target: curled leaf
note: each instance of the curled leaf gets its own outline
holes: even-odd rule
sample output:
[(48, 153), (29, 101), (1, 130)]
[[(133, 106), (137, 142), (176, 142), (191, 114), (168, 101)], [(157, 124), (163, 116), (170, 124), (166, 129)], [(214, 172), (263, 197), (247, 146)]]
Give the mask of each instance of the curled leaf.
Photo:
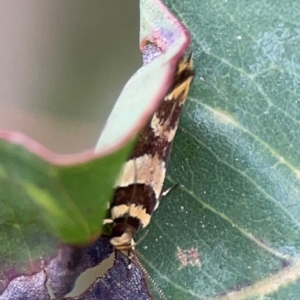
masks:
[[(106, 212), (106, 205), (112, 196), (114, 183), (121, 167), (133, 146), (133, 138), (158, 106), (169, 86), (176, 64), (189, 46), (189, 36), (184, 26), (168, 10), (159, 0), (141, 0), (140, 4), (141, 8), (141, 40), (140, 47), (144, 60), (144, 65), (130, 80), (124, 89), (114, 109), (100, 138), (97, 149), (92, 149), (84, 153), (68, 155), (60, 155), (53, 153), (35, 141), (31, 140), (24, 134), (7, 130), (0, 130), (0, 193), (1, 257), (0, 261), (1, 277), (0, 291), (2, 299), (6, 297), (39, 299), (48, 298), (45, 288), (47, 282), (58, 299), (66, 295), (72, 288), (76, 279), (84, 270), (89, 259), (86, 250), (89, 245), (98, 242), (98, 238), (101, 233), (103, 216)], [(122, 263), (116, 261), (117, 270), (123, 270)], [(112, 271), (112, 277), (119, 273)], [(119, 280), (114, 277), (114, 282)], [(146, 295), (146, 291), (140, 291)]]

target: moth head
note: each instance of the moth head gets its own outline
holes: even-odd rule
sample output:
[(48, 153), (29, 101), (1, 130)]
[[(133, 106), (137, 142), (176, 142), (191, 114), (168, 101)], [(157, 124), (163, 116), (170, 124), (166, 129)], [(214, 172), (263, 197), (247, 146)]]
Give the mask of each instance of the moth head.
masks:
[(111, 244), (118, 250), (127, 250), (134, 249), (134, 245), (133, 236), (135, 234), (136, 230), (135, 228), (128, 224), (122, 224), (118, 223), (120, 224), (115, 224), (112, 231), (112, 237), (110, 240)]

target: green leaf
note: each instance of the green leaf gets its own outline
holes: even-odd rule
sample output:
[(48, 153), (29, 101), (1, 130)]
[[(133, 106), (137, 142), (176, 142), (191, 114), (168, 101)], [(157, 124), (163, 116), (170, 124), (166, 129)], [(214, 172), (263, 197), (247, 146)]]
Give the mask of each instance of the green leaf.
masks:
[[(100, 158), (95, 156), (93, 161), (89, 159), (93, 157), (87, 154), (71, 156), (73, 160), (77, 158), (77, 164), (58, 164), (57, 155), (52, 161), (43, 159), (35, 153), (27, 150), (34, 149), (33, 142), (18, 134), (11, 133), (10, 139), (11, 143), (6, 140), (0, 140), (0, 164), (1, 176), (0, 180), (1, 218), (1, 230), (0, 265), (3, 276), (0, 289), (4, 289), (11, 279), (21, 274), (32, 274), (40, 270), (42, 266), (57, 254), (60, 241), (72, 244), (88, 244), (97, 238), (101, 232), (102, 220), (106, 211), (106, 204), (112, 193), (112, 187), (117, 176), (122, 162), (127, 156), (132, 144), (125, 145), (117, 151)], [(60, 157), (67, 163), (68, 157)], [(15, 141), (19, 136), (19, 141), (22, 145)], [(47, 153), (40, 150), (40, 155)], [(27, 142), (28, 148), (24, 148)]]
[(299, 128), (300, 112), (299, 66), (300, 58), (300, 28), (298, 20), (300, 5), (294, 1), (214, 1), (170, 0), (165, 2), (190, 30), (196, 73), (195, 80), (186, 102), (173, 148), (167, 176), (166, 186), (179, 182), (180, 186), (164, 199), (152, 218), (148, 234), (138, 247), (141, 254), (141, 260), (157, 285), (169, 299), (290, 299), (299, 297), (300, 261), (300, 172), (300, 134)]
[(13, 227), (21, 232), (27, 240), (30, 247), (30, 238), (35, 238), (33, 232), (26, 232), (26, 228), (32, 228), (36, 225), (38, 230), (49, 229), (63, 241), (72, 244), (82, 244), (95, 239), (101, 230), (101, 220), (105, 211), (105, 205), (112, 193), (111, 188), (118, 173), (121, 163), (128, 154), (129, 146), (123, 147), (118, 151), (108, 155), (104, 158), (95, 159), (91, 161), (87, 160), (88, 156), (84, 154), (86, 161), (78, 162), (70, 165), (59, 165), (52, 161), (44, 160), (35, 154), (30, 152), (23, 146), (2, 140), (0, 144), (1, 170), (1, 222), (5, 228)]

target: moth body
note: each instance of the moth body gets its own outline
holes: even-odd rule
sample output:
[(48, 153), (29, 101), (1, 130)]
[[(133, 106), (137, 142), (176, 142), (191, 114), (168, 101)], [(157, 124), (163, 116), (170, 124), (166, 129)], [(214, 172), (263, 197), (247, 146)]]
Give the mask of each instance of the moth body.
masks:
[(162, 192), (163, 185), (172, 144), (178, 126), (180, 114), (194, 76), (193, 64), (191, 55), (185, 59), (181, 59), (177, 67), (171, 87), (157, 110), (141, 132), (134, 148), (129, 158), (123, 167), (115, 186), (116, 190), (110, 205), (110, 218), (105, 220), (105, 223), (113, 223), (111, 243), (117, 250), (131, 250), (134, 246), (133, 237), (137, 231), (144, 228), (149, 224), (152, 214), (159, 204), (162, 197), (166, 195), (169, 190)]

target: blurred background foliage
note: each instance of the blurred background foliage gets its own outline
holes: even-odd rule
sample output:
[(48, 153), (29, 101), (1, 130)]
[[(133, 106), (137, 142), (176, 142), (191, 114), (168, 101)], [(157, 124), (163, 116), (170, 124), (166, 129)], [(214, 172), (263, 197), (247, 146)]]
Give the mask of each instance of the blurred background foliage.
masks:
[(0, 0), (0, 127), (24, 132), (32, 138), (37, 140), (55, 152), (67, 153), (80, 151), (94, 146), (108, 114), (126, 82), (141, 65), (141, 59), (138, 46), (139, 28), (139, 10), (138, 0), (124, 1), (88, 1), (74, 1), (70, 0), (60, 1), (19, 0), (13, 1)]

